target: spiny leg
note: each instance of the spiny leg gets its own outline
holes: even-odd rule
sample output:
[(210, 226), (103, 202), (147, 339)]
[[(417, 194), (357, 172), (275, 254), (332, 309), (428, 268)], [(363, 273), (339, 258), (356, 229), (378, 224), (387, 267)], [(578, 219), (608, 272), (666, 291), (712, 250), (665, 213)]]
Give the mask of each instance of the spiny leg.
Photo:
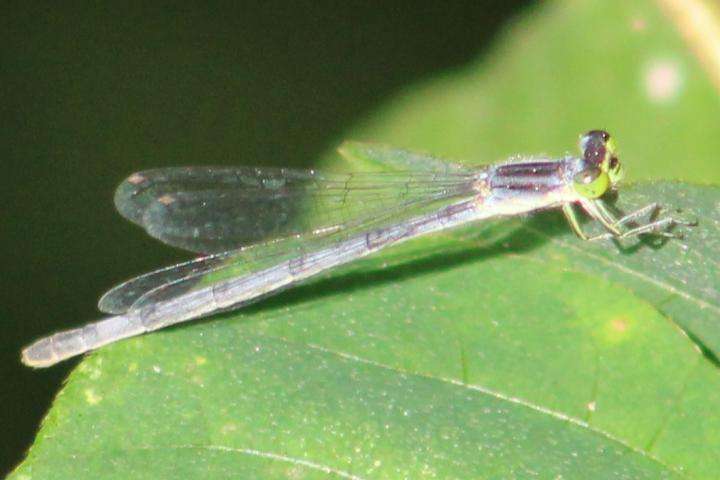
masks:
[[(629, 213), (614, 221), (613, 226), (619, 227), (656, 212), (660, 213), (667, 210), (663, 206), (656, 202), (654, 202)], [(665, 218), (672, 218), (673, 220), (672, 225), (696, 226), (697, 222), (682, 219), (668, 215), (667, 217), (657, 218), (659, 219), (647, 222), (647, 224), (652, 224)], [(614, 218), (612, 214), (608, 211), (606, 206), (599, 200), (597, 203), (598, 208), (606, 213), (610, 218)], [(641, 227), (646, 224), (643, 224), (638, 226)]]
[(621, 237), (624, 233), (616, 226), (617, 220), (604, 206), (600, 200), (589, 200), (581, 203), (581, 205), (590, 217), (597, 221), (606, 229), (608, 233), (598, 235), (588, 238), (588, 240), (598, 240), (613, 237)]
[(663, 217), (637, 226), (624, 231), (620, 230), (622, 226), (646, 216), (656, 211), (662, 211), (663, 207), (654, 202), (631, 212), (619, 218), (615, 217), (599, 199), (581, 203), (585, 211), (605, 228), (607, 232), (590, 237), (583, 231), (572, 204), (563, 204), (562, 210), (573, 232), (582, 240), (594, 241), (615, 238), (621, 239), (646, 234), (653, 234), (668, 238), (682, 238), (681, 234), (671, 232), (669, 229), (676, 225), (695, 226), (697, 222), (680, 219), (670, 216)]
[(628, 223), (646, 216), (656, 211), (660, 211), (663, 209), (658, 203), (654, 202), (629, 213), (616, 220), (614, 225), (617, 227), (624, 225)]
[(582, 240), (588, 240), (589, 238), (583, 231), (579, 221), (576, 213), (571, 203), (567, 203), (562, 205), (562, 209), (563, 213), (571, 228), (578, 238)]
[(678, 225), (678, 222), (673, 217), (664, 217), (652, 222), (646, 223), (630, 229), (623, 233), (619, 238), (626, 238), (650, 233), (668, 238), (682, 238), (682, 235), (678, 233), (674, 233), (668, 230), (673, 226)]
[[(603, 240), (613, 238), (626, 238), (628, 232), (622, 232), (620, 229), (623, 225), (645, 216), (658, 209), (658, 204), (654, 203), (647, 205), (625, 215), (618, 219), (610, 212), (601, 200), (597, 200), (584, 205), (586, 211), (604, 226), (608, 232), (593, 236), (587, 239), (593, 241)], [(632, 228), (630, 231), (636, 230)]]
[(619, 227), (631, 222), (639, 219), (655, 211), (662, 211), (663, 207), (654, 202), (638, 209), (618, 219), (614, 217), (600, 200), (596, 200), (582, 205), (590, 215), (601, 223), (609, 232), (591, 237), (589, 240), (598, 240), (611, 238), (615, 237), (621, 239), (650, 233), (668, 238), (682, 238), (681, 234), (671, 232), (669, 229), (676, 225), (695, 226), (697, 222), (680, 219), (670, 216), (666, 216), (637, 226), (620, 233)]
[(674, 226), (696, 226), (698, 221), (693, 221), (681, 219), (671, 216), (665, 216), (654, 221), (640, 225), (625, 232), (620, 238), (625, 238), (649, 233), (669, 238), (683, 238), (682, 233), (675, 233), (669, 230)]

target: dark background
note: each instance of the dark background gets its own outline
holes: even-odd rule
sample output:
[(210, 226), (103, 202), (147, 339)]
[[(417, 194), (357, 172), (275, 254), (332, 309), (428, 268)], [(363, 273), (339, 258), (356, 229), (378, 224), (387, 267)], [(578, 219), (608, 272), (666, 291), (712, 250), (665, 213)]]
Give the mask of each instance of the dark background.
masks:
[(525, 0), (418, 2), (349, 1), (294, 2), (273, 0), (261, 2), (131, 5), (121, 2), (77, 3), (3, 2), (0, 11), (0, 163), (2, 167), (0, 221), (3, 260), (0, 287), (0, 476), (20, 462), (59, 386), (77, 360), (46, 370), (33, 371), (19, 364), (19, 349), (36, 337), (99, 318), (95, 302), (102, 292), (125, 278), (189, 257), (150, 239), (115, 213), (111, 198), (116, 184), (131, 172), (149, 167), (191, 164), (250, 164), (307, 165), (339, 140), (352, 123), (407, 85), (448, 69), (459, 68), (487, 50), (509, 20), (531, 1)]

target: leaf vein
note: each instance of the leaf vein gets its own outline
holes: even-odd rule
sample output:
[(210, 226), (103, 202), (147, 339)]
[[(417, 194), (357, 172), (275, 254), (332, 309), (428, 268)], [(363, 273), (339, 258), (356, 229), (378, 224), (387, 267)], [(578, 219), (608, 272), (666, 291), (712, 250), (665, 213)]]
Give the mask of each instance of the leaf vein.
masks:
[[(329, 349), (320, 345), (309, 343), (302, 343), (302, 345), (315, 350), (349, 360), (354, 361), (400, 374), (436, 381), (471, 390), (536, 411), (554, 418), (585, 429), (594, 434), (600, 436), (618, 444), (632, 452), (636, 453), (679, 475), (686, 476), (683, 471), (669, 465), (642, 448), (634, 446), (613, 435), (577, 418), (533, 403), (519, 397), (509, 395), (478, 385), (464, 383), (460, 380), (434, 376), (406, 370), (348, 353)], [(279, 336), (263, 334), (259, 335), (293, 344), (298, 344), (298, 342)]]

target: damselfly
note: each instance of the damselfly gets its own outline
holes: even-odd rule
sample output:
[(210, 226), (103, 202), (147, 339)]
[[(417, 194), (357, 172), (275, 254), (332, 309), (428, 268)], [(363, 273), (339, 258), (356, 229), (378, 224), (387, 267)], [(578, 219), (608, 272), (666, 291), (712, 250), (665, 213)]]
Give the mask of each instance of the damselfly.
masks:
[[(327, 270), (419, 236), (494, 217), (513, 216), (550, 208), (560, 208), (579, 239), (590, 240), (628, 237), (647, 234), (675, 237), (672, 227), (691, 223), (668, 215), (652, 217), (661, 207), (653, 203), (618, 218), (602, 199), (619, 185), (623, 172), (610, 134), (595, 129), (580, 137), (581, 156), (539, 157), (510, 160), (477, 169), (399, 150), (363, 144), (347, 144), (341, 154), (362, 151), (376, 159), (384, 159), (393, 172), (328, 173), (312, 170), (233, 167), (195, 167), (156, 169), (133, 174), (120, 185), (114, 199), (120, 214), (145, 228), (148, 233), (166, 243), (207, 256), (139, 276), (113, 288), (100, 299), (99, 309), (113, 316), (41, 339), (24, 349), (22, 362), (33, 367), (45, 367), (116, 341), (247, 304), (294, 285)], [(601, 225), (605, 232), (591, 237), (583, 231), (575, 209), (579, 208)]]

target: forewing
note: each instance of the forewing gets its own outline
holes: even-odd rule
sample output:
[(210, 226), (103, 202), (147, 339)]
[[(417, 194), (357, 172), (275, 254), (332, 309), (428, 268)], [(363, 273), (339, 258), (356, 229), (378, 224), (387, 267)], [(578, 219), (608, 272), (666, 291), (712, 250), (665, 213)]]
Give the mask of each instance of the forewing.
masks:
[(468, 189), (473, 174), (463, 171), (451, 171), (328, 173), (310, 170), (236, 167), (182, 167), (150, 170), (133, 174), (118, 187), (115, 197), (116, 206), (122, 215), (142, 227), (152, 236), (170, 245), (200, 253), (214, 253), (231, 250), (269, 240), (314, 232), (321, 234), (343, 228), (359, 218), (366, 218), (380, 211), (411, 205), (417, 202), (451, 196)]
[[(99, 308), (109, 313), (121, 313), (130, 309), (171, 298), (195, 288), (230, 277), (259, 270), (288, 259), (317, 250), (371, 229), (398, 222), (448, 203), (453, 199), (473, 195), (474, 178), (471, 174), (400, 173), (378, 174), (371, 173), (324, 176), (313, 172), (314, 187), (304, 189), (304, 197), (297, 196), (297, 200), (311, 207), (308, 211), (296, 214), (305, 217), (293, 221), (293, 229), (277, 226), (275, 232), (283, 232), (285, 236), (250, 246), (219, 253), (139, 276), (113, 288), (100, 299)], [(336, 190), (328, 185), (336, 185), (342, 177), (344, 188)]]

